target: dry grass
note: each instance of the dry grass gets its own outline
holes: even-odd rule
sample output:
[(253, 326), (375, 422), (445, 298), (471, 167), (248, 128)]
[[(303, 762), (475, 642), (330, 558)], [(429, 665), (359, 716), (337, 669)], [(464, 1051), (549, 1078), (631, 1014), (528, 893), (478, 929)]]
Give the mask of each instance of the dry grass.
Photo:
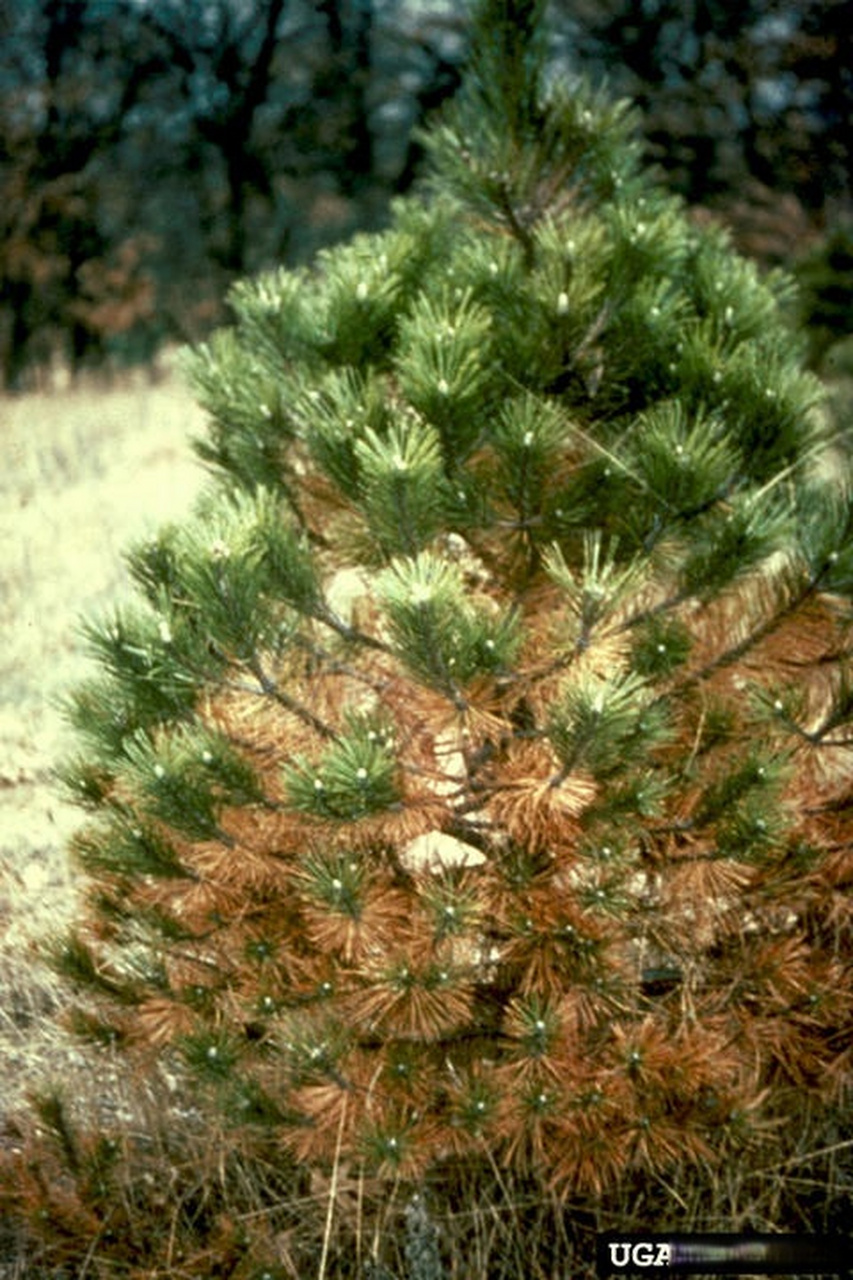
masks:
[(87, 660), (77, 628), (80, 616), (99, 612), (122, 595), (129, 585), (121, 554), (130, 540), (186, 512), (205, 475), (188, 442), (202, 430), (202, 418), (187, 389), (172, 377), (154, 385), (145, 381), (112, 387), (95, 385), (0, 400), (4, 464), (0, 485), (0, 538), (4, 550), (0, 566), (0, 850), (0, 1077), (4, 1081), (0, 1117), (17, 1107), (26, 1091), (51, 1074), (91, 1080), (90, 1065), (78, 1047), (66, 1041), (51, 1019), (63, 999), (55, 978), (33, 953), (34, 941), (67, 919), (75, 904), (75, 884), (65, 854), (66, 841), (82, 815), (62, 798), (51, 772), (72, 743), (57, 703), (87, 671)]

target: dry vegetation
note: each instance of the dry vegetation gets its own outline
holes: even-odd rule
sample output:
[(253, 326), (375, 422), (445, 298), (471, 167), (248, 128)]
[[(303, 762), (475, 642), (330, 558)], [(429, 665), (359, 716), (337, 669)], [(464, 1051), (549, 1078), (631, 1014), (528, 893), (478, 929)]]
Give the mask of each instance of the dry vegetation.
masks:
[(61, 795), (52, 770), (71, 743), (58, 702), (87, 670), (87, 658), (77, 625), (81, 615), (100, 611), (120, 596), (128, 583), (121, 554), (129, 540), (186, 511), (205, 474), (191, 451), (190, 438), (201, 430), (201, 416), (181, 382), (171, 377), (154, 384), (145, 380), (110, 387), (95, 384), (59, 392), (45, 392), (0, 400), (4, 453), (0, 534), (4, 550), (0, 575), (0, 626), (3, 636), (0, 717), (0, 1067), (4, 1084), (0, 1121), (18, 1106), (26, 1092), (53, 1074), (80, 1073), (81, 1082), (93, 1078), (78, 1046), (64, 1041), (50, 1018), (61, 998), (54, 977), (33, 953), (35, 940), (66, 919), (74, 904), (74, 885), (64, 846), (81, 815)]

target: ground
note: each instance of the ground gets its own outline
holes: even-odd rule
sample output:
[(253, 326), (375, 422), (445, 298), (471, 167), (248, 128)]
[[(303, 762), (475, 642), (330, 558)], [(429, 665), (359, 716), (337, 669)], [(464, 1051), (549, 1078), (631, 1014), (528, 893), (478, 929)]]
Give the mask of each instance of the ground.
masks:
[(0, 482), (0, 538), (4, 550), (0, 564), (0, 795), (0, 1078), (4, 1082), (0, 1121), (20, 1104), (27, 1091), (52, 1078), (91, 1080), (91, 1063), (84, 1052), (53, 1025), (63, 999), (60, 987), (37, 953), (38, 943), (71, 917), (79, 883), (65, 855), (68, 838), (84, 816), (64, 799), (52, 770), (75, 745), (58, 702), (92, 669), (78, 628), (81, 616), (98, 614), (131, 591), (122, 553), (133, 539), (187, 512), (206, 475), (189, 442), (203, 430), (203, 415), (176, 374), (155, 383), (146, 378), (0, 399), (4, 467)]

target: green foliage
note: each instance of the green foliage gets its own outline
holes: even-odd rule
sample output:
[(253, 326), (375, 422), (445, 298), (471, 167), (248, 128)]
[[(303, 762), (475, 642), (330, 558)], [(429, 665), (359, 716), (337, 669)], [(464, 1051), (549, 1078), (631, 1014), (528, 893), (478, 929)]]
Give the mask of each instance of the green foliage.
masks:
[(541, 519), (543, 495), (547, 488), (549, 469), (555, 464), (567, 430), (565, 421), (546, 400), (526, 395), (512, 398), (503, 404), (497, 419), (492, 425), (492, 438), (496, 464), (494, 472), (486, 477), (486, 484), (496, 484), (499, 496), (511, 507), (516, 527), (525, 530), (532, 538)]
[(74, 851), (82, 867), (93, 874), (114, 872), (121, 875), (161, 877), (165, 879), (184, 876), (186, 872), (174, 847), (166, 841), (161, 833), (153, 826), (141, 827), (130, 824), (118, 814), (112, 825), (103, 832), (81, 832), (74, 841)]
[(596, 629), (613, 616), (642, 583), (645, 569), (639, 560), (623, 562), (617, 558), (618, 544), (614, 540), (605, 553), (600, 530), (586, 535), (584, 539), (582, 564), (573, 568), (567, 561), (559, 544), (553, 544), (543, 560), (545, 570), (561, 588), (572, 617), (571, 636), (577, 650), (583, 650), (588, 646)]
[(632, 668), (642, 677), (665, 677), (688, 660), (692, 644), (691, 634), (684, 624), (676, 620), (651, 616), (637, 631), (634, 638), (632, 657)]
[(197, 839), (227, 839), (218, 822), (218, 815), (224, 804), (244, 804), (259, 801), (261, 794), (252, 771), (227, 737), (199, 727), (182, 727), (153, 741), (144, 735), (137, 735), (126, 744), (128, 786), (142, 813)]
[(633, 759), (642, 759), (665, 734), (666, 726), (660, 710), (650, 708), (646, 683), (633, 674), (618, 678), (591, 677), (571, 682), (552, 710), (547, 734), (560, 760), (565, 776), (578, 769), (588, 770), (597, 777), (620, 770)]
[(466, 293), (457, 290), (435, 299), (424, 293), (402, 323), (397, 371), (401, 387), (409, 402), (438, 430), (444, 450), (446, 464), (451, 473), (468, 457), (478, 441), (484, 417), (491, 408), (491, 400), (499, 385), (493, 375), (489, 338), (490, 320), (488, 313)]
[(500, 615), (485, 602), (478, 607), (467, 600), (463, 576), (456, 567), (433, 553), (425, 553), (411, 560), (398, 560), (379, 579), (379, 598), (390, 625), (395, 646), (402, 660), (414, 674), (460, 705), (464, 702), (463, 691), (473, 679), (509, 669), (518, 639), (515, 616), (510, 612)]
[(284, 770), (288, 802), (298, 811), (344, 821), (350, 821), (394, 806), (400, 799), (393, 739), (388, 730), (369, 720), (349, 725), (346, 734), (330, 745), (316, 763), (298, 760)]
[[(249, 488), (264, 484), (273, 489), (285, 489), (287, 440), (293, 435), (293, 426), (279, 386), (246, 344), (233, 331), (221, 329), (184, 359), (184, 367), (201, 404), (210, 411), (209, 438), (196, 443), (198, 454), (205, 462), (223, 470)], [(254, 298), (247, 291), (234, 295), (245, 299), (246, 337), (256, 336), (252, 324)], [(222, 386), (221, 374), (225, 368), (231, 372), (226, 388)]]
[(446, 478), (441, 455), (440, 437), (434, 427), (414, 417), (409, 423), (393, 424), (384, 438), (367, 428), (363, 437), (355, 442), (354, 450), (357, 472), (361, 477), (359, 502), (369, 528), (383, 552), (389, 558), (397, 554), (416, 554), (439, 530), (446, 501)]
[(682, 567), (682, 579), (685, 591), (690, 594), (709, 596), (719, 591), (737, 578), (748, 574), (786, 546), (790, 531), (790, 512), (783, 503), (757, 502), (750, 497), (738, 496), (725, 511), (716, 510), (707, 517), (697, 522), (693, 546)]
[(227, 1035), (203, 1033), (198, 1035), (187, 1037), (180, 1046), (187, 1065), (196, 1077), (203, 1081), (218, 1083), (231, 1079), (239, 1058), (239, 1048)]

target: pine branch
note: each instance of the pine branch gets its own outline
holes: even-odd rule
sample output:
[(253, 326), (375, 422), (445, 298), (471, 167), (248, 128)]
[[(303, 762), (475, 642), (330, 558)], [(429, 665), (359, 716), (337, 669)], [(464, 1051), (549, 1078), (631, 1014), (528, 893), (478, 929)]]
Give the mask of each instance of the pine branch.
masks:
[(514, 206), (508, 183), (502, 180), (498, 180), (495, 185), (497, 208), (503, 216), (511, 233), (519, 244), (522, 250), (524, 264), (527, 270), (532, 270), (536, 259), (536, 244), (535, 239), (528, 227), (521, 219)]
[(777, 632), (799, 612), (816, 594), (829, 567), (829, 562), (805, 580), (801, 588), (779, 609), (756, 626), (750, 633), (737, 643), (722, 651), (702, 668), (679, 681), (672, 691), (661, 697), (681, 696), (690, 689), (705, 683), (718, 672), (732, 666)]
[(332, 740), (337, 738), (336, 732), (313, 712), (288, 694), (280, 686), (264, 669), (259, 657), (256, 653), (245, 664), (255, 677), (264, 695), (269, 697), (325, 739)]

